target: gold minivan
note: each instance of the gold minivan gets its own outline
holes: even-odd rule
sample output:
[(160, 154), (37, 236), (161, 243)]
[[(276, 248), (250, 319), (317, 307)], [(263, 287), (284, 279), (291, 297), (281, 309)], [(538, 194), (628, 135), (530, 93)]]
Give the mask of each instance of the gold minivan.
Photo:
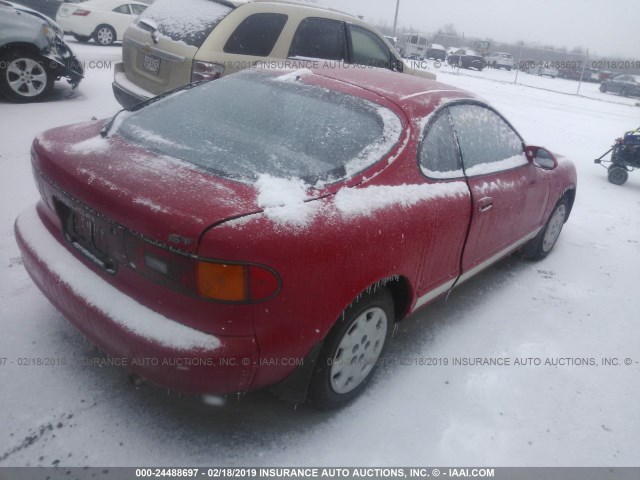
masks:
[(427, 71), (410, 68), (380, 32), (356, 17), (337, 11), (279, 0), (258, 0), (236, 3), (225, 0), (156, 0), (125, 32), (123, 40), (123, 61), (115, 65), (113, 91), (118, 102), (126, 108), (191, 82), (215, 79), (256, 65), (282, 67), (284, 58), (302, 61), (318, 60), (329, 61), (338, 67), (352, 64), (383, 68), (435, 80), (435, 75)]

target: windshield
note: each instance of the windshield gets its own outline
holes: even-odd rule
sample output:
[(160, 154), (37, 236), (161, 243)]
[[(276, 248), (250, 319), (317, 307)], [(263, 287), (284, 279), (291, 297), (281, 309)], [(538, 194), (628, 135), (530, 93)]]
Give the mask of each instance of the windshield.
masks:
[(357, 97), (298, 82), (289, 75), (274, 77), (264, 72), (246, 71), (176, 94), (128, 115), (119, 126), (118, 133), (133, 142), (160, 154), (178, 158), (218, 175), (249, 183), (262, 174), (288, 178), (297, 177), (312, 183), (318, 180), (335, 181), (358, 172), (380, 160), (399, 139), (402, 129), (400, 119), (389, 110)]

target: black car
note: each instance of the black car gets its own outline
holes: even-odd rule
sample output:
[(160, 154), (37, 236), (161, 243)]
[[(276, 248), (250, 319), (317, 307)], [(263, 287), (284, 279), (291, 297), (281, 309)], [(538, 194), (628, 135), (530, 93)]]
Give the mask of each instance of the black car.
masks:
[(428, 47), (424, 58), (430, 59), (439, 60), (445, 61), (447, 55), (446, 50), (442, 45), (437, 44), (433, 44)]
[(633, 96), (640, 97), (640, 75), (620, 75), (610, 80), (603, 81), (600, 86), (600, 92), (613, 92), (625, 96)]
[(481, 55), (470, 49), (464, 49), (459, 49), (447, 58), (447, 62), (451, 65), (469, 69), (475, 69), (482, 72), (486, 65), (485, 59)]

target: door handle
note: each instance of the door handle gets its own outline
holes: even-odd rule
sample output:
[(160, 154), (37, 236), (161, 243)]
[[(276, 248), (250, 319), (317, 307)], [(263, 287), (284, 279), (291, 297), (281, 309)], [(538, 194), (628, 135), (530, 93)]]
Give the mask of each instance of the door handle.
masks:
[(478, 205), (478, 211), (481, 212), (485, 212), (489, 210), (493, 207), (493, 198), (491, 197), (484, 197), (477, 201)]

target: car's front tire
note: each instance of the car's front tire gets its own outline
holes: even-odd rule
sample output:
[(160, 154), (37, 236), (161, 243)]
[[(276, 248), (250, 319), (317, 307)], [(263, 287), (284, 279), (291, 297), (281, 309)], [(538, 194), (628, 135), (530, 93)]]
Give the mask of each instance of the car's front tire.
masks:
[(567, 199), (563, 197), (556, 205), (543, 228), (534, 239), (525, 246), (522, 250), (522, 257), (532, 260), (539, 260), (545, 258), (551, 251), (555, 245), (560, 234), (563, 226), (567, 219), (569, 212), (569, 208)]
[(38, 55), (26, 50), (13, 50), (0, 56), (0, 93), (9, 100), (17, 103), (34, 102), (47, 97), (53, 88), (55, 76), (48, 67), (45, 60)]
[(95, 41), (100, 45), (105, 46), (109, 46), (113, 44), (117, 40), (116, 33), (113, 27), (109, 25), (104, 24), (97, 27), (95, 31), (93, 36)]
[(312, 377), (308, 392), (308, 400), (315, 407), (322, 410), (331, 410), (342, 406), (360, 394), (373, 374), (380, 359), (381, 354), (387, 345), (394, 327), (394, 308), (392, 296), (387, 289), (381, 288), (373, 292), (364, 294), (350, 306), (346, 310), (331, 330), (324, 342)]

